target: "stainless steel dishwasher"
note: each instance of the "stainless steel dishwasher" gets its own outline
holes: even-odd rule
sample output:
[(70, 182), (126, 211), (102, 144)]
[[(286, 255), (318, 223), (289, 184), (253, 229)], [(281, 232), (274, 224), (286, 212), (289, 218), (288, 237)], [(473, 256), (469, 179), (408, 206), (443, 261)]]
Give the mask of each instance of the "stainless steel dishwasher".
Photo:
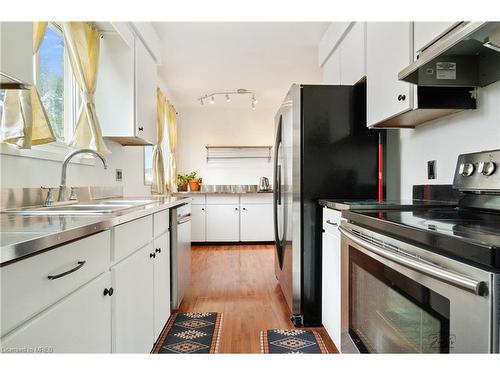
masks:
[(191, 275), (191, 204), (186, 204), (171, 210), (171, 289), (172, 309), (178, 309), (189, 286)]

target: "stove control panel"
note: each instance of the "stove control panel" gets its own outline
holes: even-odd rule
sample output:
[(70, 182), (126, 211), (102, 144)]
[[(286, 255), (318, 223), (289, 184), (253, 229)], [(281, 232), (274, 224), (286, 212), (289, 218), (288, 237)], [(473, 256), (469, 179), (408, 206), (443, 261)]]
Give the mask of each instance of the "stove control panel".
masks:
[(500, 193), (500, 171), (497, 169), (500, 164), (500, 150), (487, 151), (460, 155), (458, 159), (454, 178), (453, 187), (462, 191), (469, 192), (496, 192)]

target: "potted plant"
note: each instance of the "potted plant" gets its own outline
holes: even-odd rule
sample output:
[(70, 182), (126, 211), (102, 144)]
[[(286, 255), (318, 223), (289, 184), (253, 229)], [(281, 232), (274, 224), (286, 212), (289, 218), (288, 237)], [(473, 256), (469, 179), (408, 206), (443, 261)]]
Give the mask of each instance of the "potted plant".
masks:
[(187, 191), (188, 189), (188, 182), (187, 175), (179, 174), (177, 176), (177, 183), (178, 191), (183, 192)]
[(186, 178), (188, 182), (190, 191), (199, 191), (202, 182), (202, 178), (197, 176), (197, 174), (196, 172), (192, 172), (186, 176)]

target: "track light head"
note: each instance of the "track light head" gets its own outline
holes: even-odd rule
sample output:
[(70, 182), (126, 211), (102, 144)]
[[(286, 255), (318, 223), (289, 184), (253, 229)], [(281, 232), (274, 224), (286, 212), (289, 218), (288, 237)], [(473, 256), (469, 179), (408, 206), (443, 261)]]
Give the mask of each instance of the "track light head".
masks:
[(230, 96), (227, 94), (225, 95), (226, 99), (226, 102), (230, 102), (231, 100)]
[(212, 94), (210, 101), (210, 104), (214, 104), (215, 102), (215, 98)]

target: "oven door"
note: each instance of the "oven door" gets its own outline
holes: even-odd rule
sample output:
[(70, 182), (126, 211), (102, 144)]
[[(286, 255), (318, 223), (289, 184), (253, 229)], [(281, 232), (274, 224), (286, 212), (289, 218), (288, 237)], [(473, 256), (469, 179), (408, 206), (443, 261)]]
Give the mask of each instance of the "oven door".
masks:
[(492, 308), (489, 290), (493, 279), (492, 274), (380, 234), (346, 223), (341, 226), (342, 238), (341, 269), (342, 287), (342, 331), (341, 352), (369, 353), (492, 353), (498, 346), (492, 335)]

